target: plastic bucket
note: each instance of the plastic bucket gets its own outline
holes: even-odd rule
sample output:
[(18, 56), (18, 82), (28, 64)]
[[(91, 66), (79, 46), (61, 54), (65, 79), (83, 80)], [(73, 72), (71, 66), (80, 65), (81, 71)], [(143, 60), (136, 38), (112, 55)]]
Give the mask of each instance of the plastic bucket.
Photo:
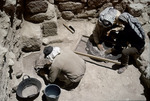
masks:
[[(36, 98), (39, 94), (42, 86), (41, 82), (35, 78), (30, 78), (30, 76), (26, 75), (24, 75), (23, 79), (18, 86), (16, 91), (17, 97), (17, 99), (21, 99), (19, 100), (24, 99), (25, 101), (31, 99), (29, 100), (33, 99), (32, 100)], [(25, 79), (25, 76), (29, 77)]]
[(55, 84), (51, 84), (47, 85), (44, 91), (44, 93), (46, 97), (47, 101), (58, 101), (60, 93), (61, 93), (61, 90), (59, 86)]

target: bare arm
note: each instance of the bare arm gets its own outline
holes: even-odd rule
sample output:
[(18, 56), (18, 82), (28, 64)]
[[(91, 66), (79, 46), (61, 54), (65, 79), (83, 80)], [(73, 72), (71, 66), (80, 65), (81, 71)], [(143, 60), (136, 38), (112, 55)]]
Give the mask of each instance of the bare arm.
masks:
[(57, 78), (60, 71), (57, 67), (51, 67), (50, 70), (48, 77), (48, 81), (51, 83), (53, 83), (56, 79)]
[(113, 28), (111, 29), (107, 32), (107, 36), (109, 36), (110, 32), (113, 31), (118, 32), (124, 30), (124, 26), (125, 27), (123, 24), (119, 24), (118, 27)]

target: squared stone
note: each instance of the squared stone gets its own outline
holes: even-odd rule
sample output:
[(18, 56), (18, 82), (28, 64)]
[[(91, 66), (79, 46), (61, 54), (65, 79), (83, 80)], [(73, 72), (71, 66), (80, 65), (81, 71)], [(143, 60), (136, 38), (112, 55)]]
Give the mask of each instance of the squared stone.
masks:
[(45, 22), (44, 21), (43, 26), (44, 29), (48, 29), (51, 28), (49, 29), (53, 28), (57, 28), (57, 25), (55, 21), (51, 21), (47, 22)]
[(44, 22), (43, 25), (43, 37), (53, 36), (57, 35), (57, 23), (54, 21), (47, 21), (49, 22)]
[(57, 35), (57, 29), (55, 28), (51, 28), (53, 29), (44, 29), (43, 32), (43, 37), (53, 36)]

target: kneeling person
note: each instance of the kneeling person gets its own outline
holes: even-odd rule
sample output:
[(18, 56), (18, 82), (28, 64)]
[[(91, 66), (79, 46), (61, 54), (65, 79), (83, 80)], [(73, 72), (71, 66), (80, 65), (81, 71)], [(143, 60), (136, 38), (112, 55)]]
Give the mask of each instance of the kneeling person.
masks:
[(61, 51), (59, 47), (55, 47), (47, 46), (49, 47), (45, 47), (43, 52), (45, 56), (49, 61), (48, 65), (49, 64), (52, 64), (48, 67), (49, 71), (49, 72), (46, 78), (47, 78), (47, 80), (51, 83), (55, 82), (56, 78), (57, 79), (62, 82), (64, 82), (64, 84), (63, 88), (67, 88), (71, 89), (76, 87), (76, 85), (77, 87), (80, 81), (83, 77), (85, 73), (86, 68), (85, 61), (73, 52), (72, 51), (67, 49), (62, 50)]

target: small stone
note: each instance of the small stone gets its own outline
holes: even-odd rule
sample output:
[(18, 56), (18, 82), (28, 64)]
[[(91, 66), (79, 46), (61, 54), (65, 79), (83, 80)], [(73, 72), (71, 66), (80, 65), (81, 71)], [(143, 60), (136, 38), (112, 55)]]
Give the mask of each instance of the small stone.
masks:
[(14, 61), (11, 59), (8, 60), (8, 65), (11, 66), (15, 65), (14, 64)]
[(16, 87), (13, 87), (11, 92), (14, 93), (17, 91), (17, 87), (19, 86), (14, 86)]
[(23, 72), (21, 71), (20, 71), (16, 73), (16, 78), (18, 79), (22, 76)]

